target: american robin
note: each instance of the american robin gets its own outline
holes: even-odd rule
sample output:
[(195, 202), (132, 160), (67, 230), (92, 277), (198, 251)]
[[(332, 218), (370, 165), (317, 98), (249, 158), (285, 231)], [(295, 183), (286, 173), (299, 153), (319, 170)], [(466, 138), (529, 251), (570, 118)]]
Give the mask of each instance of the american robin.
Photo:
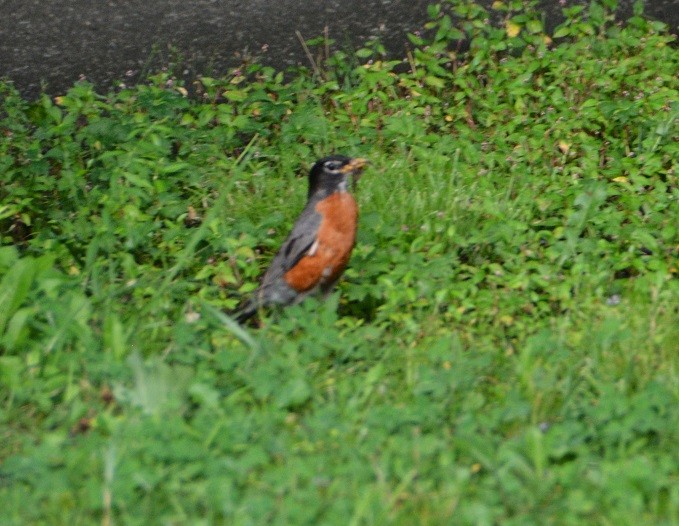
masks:
[(355, 241), (357, 227), (358, 209), (356, 202), (348, 190), (348, 179), (350, 175), (356, 176), (366, 164), (366, 159), (334, 155), (317, 161), (310, 171), (307, 203), (282, 246), (272, 261), (253, 296), (236, 315), (235, 319), (240, 323), (254, 315), (261, 306), (275, 304), (288, 305), (300, 302), (309, 295), (318, 292), (325, 296), (330, 293), (348, 263)]

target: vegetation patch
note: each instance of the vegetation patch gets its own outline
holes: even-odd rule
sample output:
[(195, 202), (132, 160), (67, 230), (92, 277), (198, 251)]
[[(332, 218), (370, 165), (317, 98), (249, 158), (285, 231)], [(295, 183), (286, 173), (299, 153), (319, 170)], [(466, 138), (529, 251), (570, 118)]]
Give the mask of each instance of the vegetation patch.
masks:
[[(308, 42), (313, 68), (287, 76), (256, 63), (184, 88), (167, 72), (150, 77), (148, 84), (101, 93), (81, 82), (61, 97), (24, 101), (9, 83), (0, 84), (0, 500), (4, 524), (545, 524), (674, 524), (679, 522), (679, 186), (679, 50), (664, 24), (644, 19), (639, 7), (626, 23), (615, 22), (611, 0), (563, 9), (567, 20), (548, 36), (534, 7), (512, 0), (492, 4), (500, 25), (488, 24), (489, 13), (467, 1), (430, 7), (431, 20), (403, 61), (387, 60), (378, 41), (355, 52), (326, 53), (327, 40)], [(314, 300), (265, 315), (260, 328), (237, 326), (228, 315), (254, 287), (305, 201), (307, 168), (330, 152), (367, 157), (372, 163), (354, 190), (361, 210), (358, 243), (340, 288), (325, 304)]]

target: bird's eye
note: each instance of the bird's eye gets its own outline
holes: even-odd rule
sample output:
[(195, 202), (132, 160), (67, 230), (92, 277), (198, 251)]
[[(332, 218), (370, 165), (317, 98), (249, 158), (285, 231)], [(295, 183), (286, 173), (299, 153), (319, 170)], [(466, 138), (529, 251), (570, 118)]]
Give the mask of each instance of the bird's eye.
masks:
[(337, 171), (342, 167), (342, 163), (341, 162), (332, 160), (334, 161), (327, 161), (325, 164), (325, 168), (329, 171), (333, 171), (331, 172)]

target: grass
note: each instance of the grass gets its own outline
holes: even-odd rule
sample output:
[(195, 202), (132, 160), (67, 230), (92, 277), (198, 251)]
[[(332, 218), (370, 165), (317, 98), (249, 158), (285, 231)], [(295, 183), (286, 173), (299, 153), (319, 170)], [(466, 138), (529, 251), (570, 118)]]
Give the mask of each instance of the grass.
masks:
[[(323, 40), (314, 72), (300, 71), (288, 78), (256, 63), (222, 78), (202, 78), (192, 99), (170, 74), (153, 75), (147, 84), (99, 94), (86, 82), (60, 97), (26, 101), (7, 82), (1, 87), (0, 136), (0, 501), (4, 524), (550, 524), (679, 524), (679, 354), (678, 266), (679, 53), (666, 27), (637, 13), (623, 25), (612, 20), (612, 2), (565, 9), (566, 21), (549, 37), (532, 7), (511, 2), (493, 4), (501, 25), (485, 24), (487, 12), (471, 3), (448, 3), (430, 8), (432, 20), (404, 61), (387, 61), (378, 42), (351, 54), (326, 55)], [(373, 163), (355, 189), (361, 210), (358, 244), (339, 290), (325, 304), (312, 300), (280, 312), (267, 313), (260, 328), (239, 328), (227, 316), (252, 289), (305, 201), (305, 173), (316, 158), (333, 152), (369, 157)], [(463, 36), (470, 50), (454, 51)]]

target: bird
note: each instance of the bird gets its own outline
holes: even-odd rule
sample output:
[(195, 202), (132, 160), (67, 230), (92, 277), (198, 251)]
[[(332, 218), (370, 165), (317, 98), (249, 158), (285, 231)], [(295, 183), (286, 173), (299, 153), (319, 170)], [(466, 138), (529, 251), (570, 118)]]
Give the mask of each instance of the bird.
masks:
[(325, 297), (331, 292), (347, 266), (355, 243), (358, 219), (358, 205), (348, 189), (348, 180), (351, 175), (355, 183), (368, 161), (363, 158), (352, 158), (341, 155), (332, 155), (319, 160), (314, 164), (309, 173), (307, 202), (287, 237), (274, 257), (253, 295), (235, 315), (234, 319), (239, 323), (243, 323), (256, 314), (261, 307), (271, 305), (285, 306), (299, 303), (310, 295), (320, 293)]

